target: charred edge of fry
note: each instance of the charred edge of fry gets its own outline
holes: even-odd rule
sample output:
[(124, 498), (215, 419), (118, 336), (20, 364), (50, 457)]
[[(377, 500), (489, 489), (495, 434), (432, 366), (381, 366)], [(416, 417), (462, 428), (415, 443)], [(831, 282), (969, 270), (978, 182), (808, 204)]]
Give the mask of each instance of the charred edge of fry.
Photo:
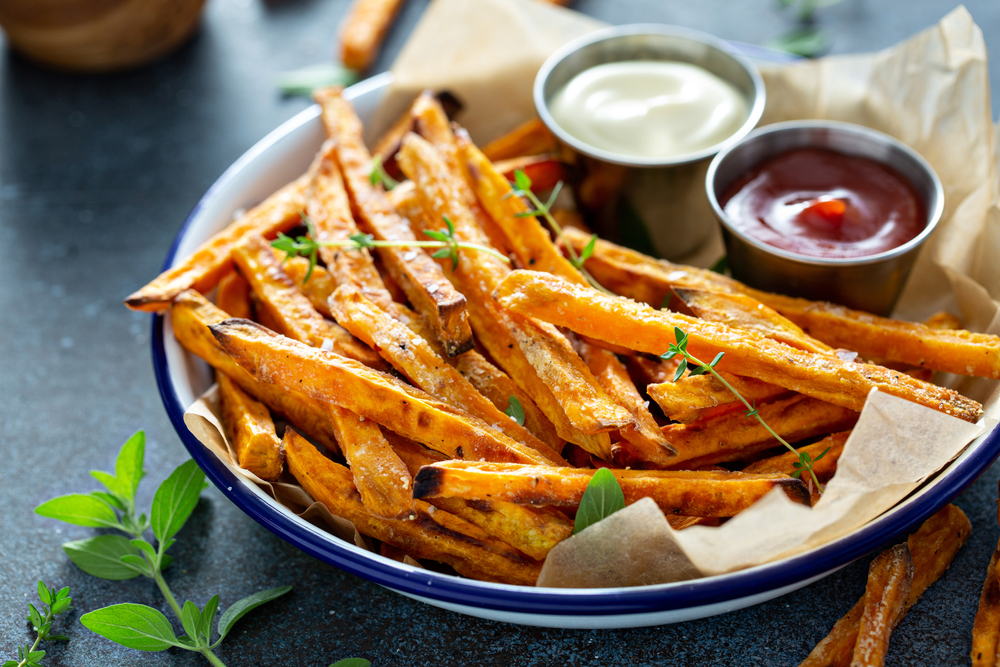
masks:
[(424, 465), (418, 472), (414, 478), (413, 489), (413, 498), (433, 498), (439, 496), (442, 489), (442, 483), (446, 474), (445, 470), (428, 465)]

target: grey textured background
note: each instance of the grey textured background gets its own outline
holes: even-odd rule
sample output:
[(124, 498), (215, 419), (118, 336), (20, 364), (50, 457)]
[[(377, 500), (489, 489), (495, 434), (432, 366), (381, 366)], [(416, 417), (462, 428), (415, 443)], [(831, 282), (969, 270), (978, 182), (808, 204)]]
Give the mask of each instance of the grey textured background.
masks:
[[(307, 105), (305, 100), (280, 98), (273, 86), (274, 74), (328, 59), (346, 0), (210, 0), (202, 27), (192, 42), (165, 60), (130, 74), (77, 77), (45, 71), (5, 50), (0, 51), (0, 419), (0, 655), (6, 660), (30, 635), (23, 618), (37, 578), (71, 587), (77, 610), (56, 622), (71, 642), (47, 645), (50, 666), (205, 665), (199, 656), (176, 650), (153, 655), (122, 649), (86, 631), (77, 621), (79, 614), (114, 602), (133, 601), (167, 610), (150, 581), (103, 582), (82, 574), (63, 556), (59, 543), (92, 535), (91, 529), (67, 527), (34, 515), (31, 508), (54, 495), (93, 489), (88, 470), (111, 468), (117, 447), (136, 429), (146, 429), (148, 478), (140, 493), (147, 506), (158, 483), (187, 456), (159, 401), (149, 357), (149, 317), (125, 310), (120, 299), (155, 276), (176, 231), (201, 194), (227, 166), (262, 136)], [(293, 583), (295, 592), (244, 619), (218, 653), (228, 665), (325, 665), (348, 656), (366, 657), (376, 665), (796, 665), (863, 591), (867, 558), (806, 589), (752, 609), (682, 625), (621, 631), (560, 631), (511, 626), (460, 616), (418, 603), (348, 575), (304, 555), (261, 528), (213, 489), (208, 490), (172, 552), (177, 564), (166, 575), (179, 598), (203, 604), (217, 592), (224, 606), (259, 589)], [(995, 500), (1000, 469), (996, 465), (956, 501), (972, 519), (974, 533), (946, 576), (926, 594), (894, 634), (887, 665), (967, 665), (971, 626), (987, 562), (998, 535)], [(695, 27), (729, 39), (758, 43), (788, 28), (794, 19), (770, 0), (579, 0), (575, 8), (613, 23), (659, 21)], [(881, 49), (933, 23), (953, 7), (947, 0), (848, 0), (818, 14), (835, 36), (835, 53)], [(410, 0), (375, 70), (386, 70), (427, 3)], [(1000, 47), (1000, 2), (975, 0), (968, 5), (994, 51)], [(1000, 91), (1000, 63), (992, 59), (992, 83)]]

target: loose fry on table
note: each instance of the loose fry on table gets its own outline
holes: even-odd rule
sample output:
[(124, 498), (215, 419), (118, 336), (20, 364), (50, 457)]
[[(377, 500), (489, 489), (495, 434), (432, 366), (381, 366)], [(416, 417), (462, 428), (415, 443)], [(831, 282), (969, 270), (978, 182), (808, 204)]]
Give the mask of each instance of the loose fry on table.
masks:
[[(521, 504), (534, 504), (573, 507), (577, 506), (596, 469), (559, 468), (530, 465), (453, 461), (444, 461), (422, 467), (414, 479), (414, 498), (456, 497), (474, 500), (499, 500)], [(665, 513), (704, 517), (733, 516), (749, 506), (776, 486), (782, 487), (792, 500), (809, 505), (809, 494), (802, 481), (778, 474), (750, 475), (738, 472), (613, 470), (621, 486), (627, 505), (645, 497), (651, 497)]]
[(239, 366), (220, 346), (209, 329), (210, 325), (226, 320), (229, 316), (194, 290), (187, 290), (176, 297), (170, 311), (171, 322), (175, 337), (183, 347), (215, 368), (218, 373), (227, 375), (248, 394), (266, 405), (302, 431), (331, 451), (339, 451), (326, 408), (323, 404), (296, 391), (286, 391), (268, 383), (258, 381)]
[[(716, 407), (729, 406), (733, 408), (744, 408), (733, 393), (713, 376), (707, 374), (698, 376), (686, 376), (676, 381), (671, 377), (666, 381), (647, 385), (647, 393), (662, 409), (666, 417), (677, 422), (688, 423), (703, 417), (706, 411)], [(719, 372), (747, 401), (754, 404), (772, 400), (788, 393), (787, 389), (755, 379)]]
[(396, 520), (379, 517), (366, 509), (355, 486), (350, 470), (326, 458), (292, 429), (286, 429), (284, 443), (289, 469), (301, 486), (317, 501), (325, 505), (331, 513), (353, 523), (361, 533), (391, 544), (416, 558), (435, 560), (451, 565), (458, 573), (471, 578), (512, 584), (535, 585), (541, 564), (487, 534), (475, 526), (443, 510), (436, 510), (424, 501), (414, 501), (414, 520)]
[(983, 412), (980, 404), (949, 389), (936, 386), (879, 366), (845, 361), (834, 355), (820, 355), (798, 350), (751, 332), (735, 330), (728, 326), (651, 308), (629, 300), (575, 285), (551, 275), (525, 271), (514, 271), (500, 284), (494, 295), (503, 307), (525, 316), (537, 318), (588, 336), (647, 353), (663, 353), (675, 339), (675, 326), (682, 329), (689, 335), (688, 350), (692, 355), (708, 363), (720, 352), (726, 353), (718, 365), (718, 370), (751, 377), (860, 412), (868, 394), (873, 388), (974, 423)]
[(1000, 586), (997, 575), (997, 566), (1000, 561), (1000, 546), (995, 550), (989, 564), (972, 630), (972, 642), (971, 659), (973, 667), (996, 667), (1000, 662)]
[(293, 282), (285, 273), (267, 241), (256, 235), (248, 235), (233, 250), (234, 259), (258, 298), (258, 308), (267, 310), (272, 322), (280, 325), (279, 332), (316, 347), (323, 347), (378, 369), (387, 368), (385, 362), (372, 350), (355, 339), (341, 326), (326, 320), (313, 308), (307, 297), (298, 290)]
[[(336, 143), (328, 140), (320, 150), (321, 160), (308, 194), (307, 214), (315, 229), (317, 242), (346, 241), (360, 232), (353, 218), (342, 174), (336, 160)], [(319, 250), (319, 255), (336, 284), (352, 284), (361, 289), (386, 312), (396, 313), (395, 304), (376, 269), (368, 249), (349, 249), (323, 246)]]
[(150, 283), (126, 298), (125, 305), (131, 309), (152, 312), (161, 312), (168, 309), (172, 300), (185, 290), (190, 289), (205, 293), (214, 288), (222, 276), (232, 269), (231, 250), (240, 239), (249, 234), (258, 234), (268, 238), (276, 236), (278, 232), (285, 232), (301, 223), (300, 214), (305, 205), (305, 192), (312, 177), (307, 174), (276, 192), (261, 204), (244, 214), (241, 218), (213, 236), (178, 265), (164, 272)]
[[(534, 558), (542, 560), (555, 545), (573, 534), (573, 522), (560, 511), (546, 507), (534, 507), (493, 500), (467, 500), (459, 498), (432, 498), (430, 503), (478, 526), (486, 532)], [(445, 460), (443, 455), (388, 431), (386, 436), (395, 451), (403, 461), (412, 475), (416, 475), (422, 466)]]
[(528, 156), (558, 152), (560, 148), (557, 140), (541, 119), (535, 118), (519, 126), (510, 132), (484, 145), (483, 152), (489, 160), (496, 161), (512, 159), (523, 156)]
[(340, 29), (340, 59), (346, 67), (362, 72), (366, 71), (377, 57), (384, 38), (405, 0), (354, 0)]
[(452, 457), (543, 464), (549, 464), (540, 453), (516, 442), (482, 422), (390, 376), (373, 370), (355, 361), (331, 352), (324, 352), (276, 334), (255, 323), (244, 320), (227, 320), (211, 326), (212, 333), (234, 360), (258, 379), (301, 392), (319, 401), (338, 405), (366, 419), (370, 419), (396, 432)]
[(807, 335), (797, 326), (770, 308), (756, 300), (741, 294), (731, 294), (681, 288), (674, 288), (673, 293), (691, 312), (694, 316), (704, 320), (722, 323), (734, 328), (755, 331), (764, 336), (799, 349), (820, 354), (834, 354), (833, 348)]
[(219, 282), (217, 294), (217, 306), (232, 317), (247, 319), (252, 319), (251, 294), (250, 285), (240, 273), (234, 270), (224, 276)]
[(891, 633), (905, 613), (904, 606), (911, 589), (913, 574), (913, 564), (907, 544), (900, 544), (881, 553), (870, 565), (862, 616), (859, 623), (858, 635), (850, 667), (883, 667)]
[(226, 373), (219, 372), (217, 376), (222, 422), (228, 439), (236, 453), (239, 466), (266, 481), (277, 481), (283, 472), (284, 453), (270, 414), (265, 406), (245, 393)]
[[(1000, 337), (885, 318), (829, 303), (811, 301), (759, 291), (708, 270), (668, 263), (599, 239), (592, 256), (584, 265), (600, 283), (615, 293), (659, 307), (673, 286), (744, 294), (771, 308), (800, 327), (810, 336), (830, 346), (857, 352), (862, 358), (900, 362), (916, 367), (995, 379), (1000, 378)], [(565, 237), (578, 250), (589, 242), (590, 236), (574, 230), (566, 230)]]
[[(372, 158), (364, 144), (362, 125), (349, 103), (342, 98), (338, 89), (326, 88), (313, 93), (322, 108), (322, 117), (328, 136), (335, 141), (335, 152), (349, 197), (361, 227), (377, 239), (385, 241), (416, 241), (415, 236), (408, 223), (396, 213), (382, 189), (371, 183)], [(419, 248), (389, 247), (376, 249), (390, 276), (405, 292), (410, 303), (424, 318), (449, 356), (454, 356), (472, 348), (472, 333), (468, 322), (465, 297), (456, 290), (433, 259)]]
[(565, 464), (560, 455), (498, 409), (472, 386), (457, 370), (445, 362), (432, 348), (428, 342), (383, 312), (354, 287), (342, 286), (335, 291), (329, 302), (335, 318), (350, 331), (375, 350), (414, 385), (431, 395), (475, 416), (519, 442), (537, 451), (549, 461)]
[[(747, 417), (744, 410), (733, 410), (688, 424), (671, 424), (663, 427), (663, 433), (678, 453), (674, 457), (659, 459), (642, 459), (626, 441), (614, 444), (615, 463), (622, 466), (649, 467), (676, 469), (697, 469), (703, 466), (744, 459), (753, 454), (781, 445), (759, 421)], [(793, 396), (757, 406), (760, 416), (768, 426), (788, 442), (792, 443), (854, 426), (859, 415), (854, 411), (800, 395)]]
[[(446, 272), (467, 298), (471, 321), (478, 338), (493, 358), (530, 396), (555, 426), (560, 436), (585, 448), (602, 457), (610, 457), (610, 439), (584, 438), (619, 428), (633, 421), (627, 411), (610, 401), (596, 379), (562, 335), (553, 327), (501, 311), (491, 296), (492, 289), (510, 270), (500, 259), (480, 253), (476, 257), (460, 252), (458, 266), (453, 271), (450, 262), (445, 266)], [(431, 218), (440, 219), (445, 215), (454, 222), (455, 237), (467, 242), (485, 243), (485, 236), (461, 201), (456, 181), (435, 151), (427, 142), (412, 134), (404, 140), (398, 159), (404, 172), (416, 183), (418, 197)], [(550, 387), (559, 389), (558, 400)]]
[[(910, 551), (913, 565), (913, 580), (897, 624), (920, 598), (924, 591), (944, 574), (971, 531), (971, 525), (965, 514), (955, 505), (947, 505), (921, 525), (917, 531), (910, 535), (906, 543)], [(849, 667), (857, 641), (859, 626), (864, 609), (865, 595), (856, 605), (836, 623), (830, 633), (819, 642), (799, 667)]]

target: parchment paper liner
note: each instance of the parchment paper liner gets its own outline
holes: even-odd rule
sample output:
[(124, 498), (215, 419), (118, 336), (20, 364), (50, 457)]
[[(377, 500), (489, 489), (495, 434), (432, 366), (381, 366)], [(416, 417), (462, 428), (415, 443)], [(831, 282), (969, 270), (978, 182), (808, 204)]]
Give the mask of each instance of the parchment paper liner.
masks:
[[(990, 109), (986, 53), (981, 32), (961, 6), (934, 27), (880, 53), (831, 57), (789, 66), (763, 66), (768, 102), (762, 123), (803, 118), (824, 118), (864, 124), (896, 137), (918, 150), (936, 169), (946, 192), (945, 212), (938, 230), (925, 246), (895, 314), (905, 319), (921, 319), (940, 309), (960, 313), (969, 329), (999, 334), (1000, 264), (991, 252), (1000, 248), (1000, 208), (997, 204), (997, 155)], [(640, 502), (555, 547), (548, 559), (538, 585), (585, 587), (651, 584), (737, 570), (796, 554), (844, 536), (896, 505), (1000, 419), (997, 381), (939, 375), (938, 380), (985, 404), (985, 416), (976, 426), (889, 395), (873, 391), (840, 460), (837, 474), (814, 509), (794, 504), (777, 490), (719, 528), (695, 527), (676, 533), (649, 502)], [(396, 79), (371, 130), (390, 123), (416, 93), (427, 87), (449, 89), (467, 104), (461, 120), (481, 143), (535, 115), (529, 92), (535, 71), (555, 47), (602, 24), (575, 13), (526, 0), (434, 0), (393, 68)], [(331, 515), (294, 483), (267, 484), (238, 468), (218, 421), (213, 387), (184, 414), (189, 430), (235, 473), (265, 487), (277, 501), (307, 520), (323, 519), (333, 534), (371, 550), (371, 546), (350, 523)], [(723, 253), (718, 237), (691, 261), (704, 265)], [(648, 543), (635, 544), (645, 534)]]

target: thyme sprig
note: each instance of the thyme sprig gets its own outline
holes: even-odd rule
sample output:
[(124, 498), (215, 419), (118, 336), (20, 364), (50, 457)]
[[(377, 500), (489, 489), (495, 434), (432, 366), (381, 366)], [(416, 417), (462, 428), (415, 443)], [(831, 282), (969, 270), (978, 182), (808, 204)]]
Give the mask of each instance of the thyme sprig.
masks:
[(532, 181), (528, 175), (521, 170), (515, 170), (515, 180), (511, 185), (513, 190), (505, 195), (504, 199), (514, 196), (527, 198), (535, 208), (533, 210), (516, 213), (517, 218), (534, 216), (543, 218), (549, 226), (559, 242), (566, 248), (569, 255), (568, 261), (579, 271), (594, 288), (608, 294), (613, 294), (601, 285), (587, 270), (584, 264), (593, 254), (598, 236), (594, 233), (587, 244), (578, 255), (573, 245), (566, 241), (562, 227), (551, 213), (551, 208), (555, 202), (563, 186), (563, 182), (559, 181), (553, 189), (547, 201), (543, 203), (531, 189)]
[(38, 583), (38, 595), (43, 611), (39, 611), (34, 604), (29, 603), (30, 612), (27, 618), (37, 636), (32, 644), (18, 647), (18, 660), (8, 660), (3, 663), (3, 667), (41, 667), (40, 661), (45, 657), (46, 651), (37, 649), (42, 641), (68, 641), (68, 637), (50, 634), (54, 617), (69, 610), (72, 600), (69, 594), (69, 587), (65, 587), (57, 591), (54, 587), (50, 589), (41, 579)]
[(458, 253), (460, 249), (474, 250), (487, 253), (509, 263), (509, 259), (494, 249), (483, 245), (459, 241), (455, 236), (454, 224), (447, 216), (443, 216), (448, 231), (432, 230), (424, 230), (424, 234), (434, 240), (424, 241), (411, 240), (405, 241), (388, 241), (376, 240), (372, 235), (359, 233), (350, 235), (348, 240), (316, 241), (317, 235), (313, 224), (303, 212), (301, 217), (308, 230), (308, 235), (293, 238), (281, 233), (271, 246), (286, 253), (286, 259), (297, 256), (306, 257), (309, 261), (309, 267), (304, 280), (308, 281), (318, 261), (318, 252), (321, 247), (330, 247), (343, 248), (350, 251), (358, 251), (368, 248), (391, 247), (434, 248), (439, 249), (431, 255), (436, 258), (451, 258), (453, 271), (458, 265)]
[(747, 408), (746, 417), (755, 419), (779, 442), (800, 459), (792, 465), (796, 470), (791, 476), (799, 479), (803, 472), (807, 473), (821, 494), (822, 488), (812, 466), (827, 454), (829, 447), (814, 459), (805, 451), (801, 452), (797, 450), (773, 430), (759, 414), (759, 409), (746, 400), (732, 385), (714, 369), (725, 354), (721, 351), (711, 362), (705, 363), (687, 351), (688, 334), (678, 327), (674, 327), (676, 342), (668, 347), (668, 351), (660, 356), (665, 360), (670, 360), (678, 356), (682, 357), (675, 373), (674, 382), (679, 381), (687, 370), (690, 377), (709, 373), (714, 377), (740, 401)]
[(400, 184), (393, 178), (386, 172), (382, 163), (382, 158), (379, 154), (372, 158), (369, 180), (372, 185), (377, 185), (381, 183), (388, 192)]

